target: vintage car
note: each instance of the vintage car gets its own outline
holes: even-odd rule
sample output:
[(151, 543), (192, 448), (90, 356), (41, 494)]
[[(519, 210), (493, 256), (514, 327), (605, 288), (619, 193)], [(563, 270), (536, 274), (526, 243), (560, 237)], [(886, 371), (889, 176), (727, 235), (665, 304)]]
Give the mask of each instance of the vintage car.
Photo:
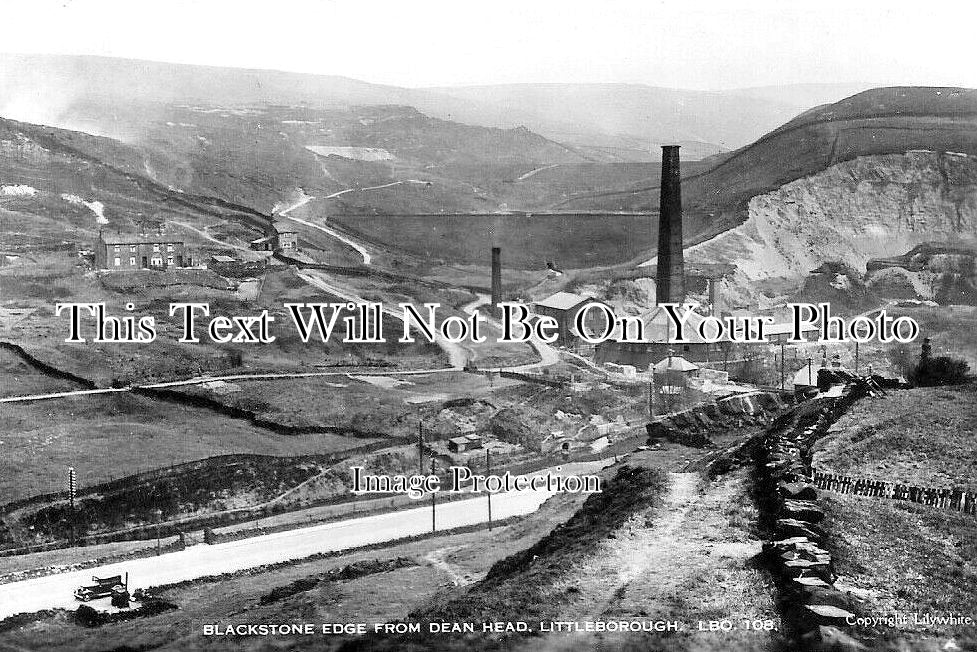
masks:
[(125, 591), (127, 583), (120, 574), (112, 577), (104, 578), (92, 577), (94, 584), (85, 586), (78, 587), (74, 592), (74, 597), (83, 602), (87, 602), (94, 599), (111, 596), (114, 590)]

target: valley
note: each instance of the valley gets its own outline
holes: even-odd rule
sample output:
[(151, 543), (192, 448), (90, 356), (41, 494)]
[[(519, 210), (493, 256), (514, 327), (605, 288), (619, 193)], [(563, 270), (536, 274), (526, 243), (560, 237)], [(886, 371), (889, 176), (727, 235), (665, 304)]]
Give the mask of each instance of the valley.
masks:
[[(974, 514), (950, 506), (871, 498), (817, 486), (816, 473), (841, 473), (972, 492), (977, 240), (977, 90), (933, 87), (874, 88), (813, 108), (774, 88), (711, 93), (603, 84), (398, 89), (347, 79), (142, 62), (134, 69), (169, 81), (151, 89), (115, 60), (26, 56), (0, 75), (0, 92), (38, 85), (54, 99), (50, 112), (24, 115), (14, 102), (0, 103), (0, 458), (0, 644), (21, 650), (224, 649), (201, 623), (526, 623), (526, 628), (435, 637), (390, 628), (324, 637), (235, 637), (236, 647), (350, 650), (570, 649), (811, 650), (835, 635), (881, 651), (891, 644), (963, 649), (975, 644), (973, 627), (852, 628), (825, 605), (859, 617), (894, 607), (957, 613), (972, 607)], [(920, 323), (920, 342), (677, 342), (665, 338), (616, 349), (585, 343), (569, 311), (592, 301), (657, 329), (661, 164), (658, 145), (682, 142), (680, 236), (682, 295), (703, 317), (760, 314), (784, 321), (789, 301), (828, 301), (839, 315), (907, 315)], [(173, 302), (207, 303), (214, 316), (268, 314), (287, 325), (286, 303), (379, 303), (385, 331), (398, 332), (398, 303), (439, 304), (440, 322), (485, 313), (487, 341), (305, 341), (292, 329), (276, 330), (273, 343), (182, 341)], [(353, 466), (373, 475), (525, 474), (572, 470), (598, 475), (603, 492), (505, 491), (493, 496), (361, 496), (349, 489)], [(151, 317), (160, 337), (151, 342), (98, 341), (70, 342), (58, 302), (102, 302), (109, 314)], [(85, 611), (71, 594), (90, 577), (128, 574), (152, 609)], [(558, 324), (559, 339), (499, 343), (498, 300), (521, 301)], [(632, 632), (545, 629), (558, 622), (635, 622), (655, 625)], [(880, 543), (860, 532), (862, 522), (899, 531)], [(825, 592), (796, 588), (789, 561)], [(783, 532), (799, 511), (806, 542)], [(73, 72), (84, 72), (85, 87), (54, 88)], [(33, 82), (19, 70), (29, 63), (51, 75)], [(770, 489), (771, 473), (784, 471), (793, 479)], [(751, 623), (725, 632), (703, 623)], [(800, 95), (829, 96), (838, 89), (808, 89)], [(783, 469), (765, 459), (795, 455)]]

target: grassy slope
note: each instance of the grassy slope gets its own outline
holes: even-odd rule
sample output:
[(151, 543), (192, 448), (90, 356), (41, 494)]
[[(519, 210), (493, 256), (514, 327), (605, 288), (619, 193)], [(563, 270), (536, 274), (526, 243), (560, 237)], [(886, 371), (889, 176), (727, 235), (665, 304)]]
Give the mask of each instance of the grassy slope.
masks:
[[(859, 606), (860, 615), (973, 615), (977, 574), (977, 520), (968, 515), (899, 501), (882, 500), (824, 492), (821, 496), (840, 585), (865, 601)], [(977, 388), (973, 385), (950, 388), (931, 388), (891, 392), (886, 398), (863, 399), (835, 424), (833, 434), (819, 443), (814, 463), (825, 469), (889, 481), (905, 481), (927, 486), (964, 486), (974, 492), (974, 461), (977, 457)], [(938, 638), (941, 644), (953, 636), (960, 650), (977, 647), (977, 626), (934, 625), (930, 626), (900, 625), (896, 627), (860, 627), (855, 633), (866, 640)]]
[[(496, 563), (484, 579), (468, 589), (439, 594), (430, 604), (411, 613), (410, 620), (424, 622), (455, 622), (536, 621), (558, 618), (561, 605), (569, 598), (560, 583), (574, 568), (592, 555), (596, 543), (604, 539), (636, 514), (660, 503), (667, 476), (658, 469), (623, 466), (608, 483), (603, 493), (591, 495), (571, 519), (528, 548)], [(354, 641), (346, 648), (350, 650), (401, 649), (406, 645), (423, 645), (425, 649), (461, 650), (476, 646), (480, 649), (508, 649), (513, 641), (496, 636), (477, 634), (437, 638), (424, 636), (407, 639), (373, 638)]]
[[(882, 502), (860, 497), (825, 493), (822, 502), (827, 514), (825, 525), (832, 534), (832, 550), (839, 586), (864, 599), (859, 608), (859, 615), (882, 616), (898, 613), (904, 616), (974, 616), (975, 587), (977, 583), (977, 521), (971, 516), (904, 503)], [(939, 640), (941, 644), (954, 637), (959, 649), (977, 649), (977, 625), (933, 625), (900, 625), (896, 627), (859, 627), (853, 632), (864, 640), (884, 640), (898, 638)]]
[(971, 385), (942, 388), (927, 388), (891, 392), (887, 397), (862, 400), (832, 428), (838, 433), (818, 443), (814, 464), (823, 470), (851, 475), (932, 487), (958, 486), (977, 491), (977, 479), (974, 474), (977, 453), (977, 386)]
[(40, 493), (62, 491), (67, 467), (74, 466), (78, 473), (79, 484), (83, 486), (149, 469), (226, 453), (241, 452), (287, 456), (325, 453), (368, 443), (368, 439), (352, 439), (332, 434), (279, 435), (237, 419), (230, 419), (204, 409), (190, 408), (126, 394), (64, 399), (57, 403), (9, 404), (0, 413), (0, 439), (5, 452), (0, 464), (0, 495), (6, 501)]

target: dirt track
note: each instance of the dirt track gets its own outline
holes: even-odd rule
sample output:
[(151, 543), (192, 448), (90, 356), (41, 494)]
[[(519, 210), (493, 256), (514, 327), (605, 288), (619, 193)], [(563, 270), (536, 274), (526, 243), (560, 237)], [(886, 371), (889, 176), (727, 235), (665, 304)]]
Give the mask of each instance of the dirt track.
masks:
[(749, 517), (743, 477), (729, 477), (710, 484), (694, 473), (670, 473), (671, 487), (662, 507), (637, 514), (601, 546), (588, 563), (565, 580), (568, 595), (579, 596), (567, 604), (559, 620), (581, 622), (631, 620), (676, 620), (682, 623), (682, 631), (668, 635), (662, 634), (573, 633), (555, 632), (534, 640), (528, 648), (550, 652), (581, 649), (657, 649), (658, 645), (672, 649), (767, 649), (776, 645), (778, 633), (746, 630), (717, 634), (698, 631), (698, 620), (757, 618), (778, 620), (772, 596), (760, 571), (752, 569), (751, 559), (760, 552), (761, 542), (746, 531)]

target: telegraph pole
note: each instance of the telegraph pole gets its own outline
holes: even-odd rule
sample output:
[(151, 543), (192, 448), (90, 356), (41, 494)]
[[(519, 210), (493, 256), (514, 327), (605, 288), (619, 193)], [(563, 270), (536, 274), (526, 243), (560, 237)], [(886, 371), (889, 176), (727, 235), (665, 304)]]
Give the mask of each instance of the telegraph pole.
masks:
[(156, 552), (157, 556), (161, 556), (161, 541), (160, 532), (161, 524), (163, 513), (161, 509), (157, 508), (154, 512), (156, 523), (157, 544), (156, 548)]
[(780, 379), (781, 391), (785, 390), (785, 344), (783, 340), (781, 340), (780, 369)]
[(68, 467), (68, 490), (70, 509), (69, 517), (70, 523), (69, 536), (71, 546), (75, 545), (75, 501), (77, 485), (76, 480), (76, 473), (74, 467)]
[(654, 378), (654, 373), (652, 370), (652, 378), (649, 384), (648, 402), (649, 416), (652, 420), (655, 416), (654, 395), (655, 391)]
[(418, 420), (418, 453), (419, 475), (424, 475), (423, 458), (423, 424), (422, 420)]
[[(492, 510), (491, 501), (492, 493), (487, 491), (488, 509), (488, 517), (489, 531), (493, 530), (492, 529)], [(491, 473), (490, 460), (490, 453), (489, 449), (486, 449), (486, 476), (489, 476)]]
[[(432, 516), (432, 532), (436, 532), (436, 492), (432, 491), (431, 494)], [(430, 471), (431, 475), (436, 475), (436, 469), (435, 460), (432, 454), (430, 466)]]

